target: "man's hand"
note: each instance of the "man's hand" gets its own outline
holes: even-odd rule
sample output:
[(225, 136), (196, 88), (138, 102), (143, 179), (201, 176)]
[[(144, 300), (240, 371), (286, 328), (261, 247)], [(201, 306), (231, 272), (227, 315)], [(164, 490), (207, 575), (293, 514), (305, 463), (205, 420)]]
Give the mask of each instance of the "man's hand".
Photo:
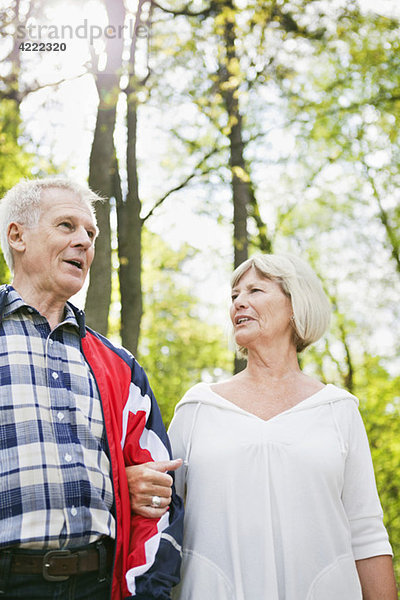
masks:
[[(171, 500), (173, 479), (166, 471), (174, 471), (182, 465), (182, 459), (176, 459), (167, 461), (150, 462), (134, 466), (126, 467), (126, 471), (128, 482), (132, 510), (134, 513), (147, 518), (160, 518), (167, 510)], [(153, 496), (158, 496), (161, 501), (160, 508), (155, 508), (151, 505)]]

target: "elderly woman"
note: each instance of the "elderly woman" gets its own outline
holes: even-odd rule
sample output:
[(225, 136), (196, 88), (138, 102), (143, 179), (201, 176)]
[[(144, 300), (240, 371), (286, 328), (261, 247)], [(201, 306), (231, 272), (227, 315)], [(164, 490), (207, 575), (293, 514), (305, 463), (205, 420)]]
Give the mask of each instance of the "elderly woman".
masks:
[(231, 315), (236, 345), (247, 358), (247, 367), (229, 380), (212, 385), (201, 383), (189, 390), (177, 407), (169, 432), (175, 456), (184, 457), (184, 466), (177, 473), (177, 490), (185, 499), (186, 508), (182, 579), (174, 597), (183, 600), (347, 600), (397, 600), (389, 541), (383, 522), (366, 434), (357, 406), (358, 400), (346, 391), (307, 376), (299, 368), (297, 353), (321, 337), (328, 325), (330, 308), (320, 282), (309, 266), (294, 256), (258, 255), (246, 261), (233, 272)]
[(177, 407), (169, 432), (175, 456), (184, 458), (184, 465), (176, 474), (177, 491), (185, 498), (185, 526), (181, 583), (175, 590), (174, 598), (184, 600), (397, 600), (390, 545), (382, 520), (382, 511), (377, 493), (368, 442), (355, 397), (331, 384), (326, 385), (304, 374), (299, 368), (297, 353), (321, 337), (328, 325), (330, 308), (320, 282), (309, 266), (294, 256), (258, 255), (246, 261), (233, 272), (231, 315), (236, 345), (247, 358), (247, 367), (229, 380), (212, 385), (200, 382), (187, 392)]

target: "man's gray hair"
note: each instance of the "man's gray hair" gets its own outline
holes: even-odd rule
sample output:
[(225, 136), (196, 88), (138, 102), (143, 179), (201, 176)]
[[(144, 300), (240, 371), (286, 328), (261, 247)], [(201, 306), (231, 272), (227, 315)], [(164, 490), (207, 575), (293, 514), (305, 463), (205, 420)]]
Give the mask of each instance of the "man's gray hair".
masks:
[(10, 223), (17, 222), (32, 228), (37, 225), (39, 221), (41, 213), (41, 206), (42, 192), (46, 190), (55, 189), (62, 189), (70, 191), (77, 195), (82, 202), (88, 206), (96, 223), (94, 204), (95, 202), (103, 199), (88, 187), (77, 183), (69, 179), (62, 177), (50, 177), (41, 179), (22, 180), (7, 192), (0, 204), (0, 242), (4, 257), (10, 270), (13, 271), (13, 256), (8, 241), (7, 232)]

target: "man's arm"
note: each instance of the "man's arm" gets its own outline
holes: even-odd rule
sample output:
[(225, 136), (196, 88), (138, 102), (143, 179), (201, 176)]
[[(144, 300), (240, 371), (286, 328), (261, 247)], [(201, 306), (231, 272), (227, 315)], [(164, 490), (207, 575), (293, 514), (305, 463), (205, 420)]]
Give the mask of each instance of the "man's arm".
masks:
[(398, 596), (392, 561), (392, 557), (388, 555), (382, 555), (355, 561), (361, 584), (363, 596), (363, 600), (397, 600)]
[[(140, 465), (130, 466), (126, 468), (132, 511), (136, 514), (148, 518), (160, 518), (167, 511), (171, 501), (173, 478), (166, 471), (174, 471), (182, 465), (182, 459), (174, 459), (176, 460), (149, 462)], [(159, 508), (152, 507), (151, 503), (153, 496), (157, 496), (161, 499), (161, 504)]]
[(160, 518), (147, 518), (133, 513), (131, 509), (126, 467), (158, 461), (172, 461), (171, 447), (162, 419), (160, 411), (144, 371), (131, 355), (121, 348), (116, 348), (105, 338), (87, 329), (86, 335), (82, 340), (82, 349), (96, 379), (103, 405), (104, 420), (108, 437), (115, 497), (115, 513), (117, 521), (117, 533), (116, 556), (114, 563), (113, 589), (118, 596), (138, 600), (170, 600), (171, 588), (179, 582), (183, 531), (183, 503), (172, 485), (172, 495), (169, 509)]
[[(166, 600), (170, 598), (171, 587), (178, 584), (181, 558), (181, 548), (183, 533), (183, 504), (172, 485), (172, 494), (169, 508), (160, 517), (147, 518), (130, 511), (130, 522), (129, 549), (124, 568), (126, 586), (132, 597), (138, 600)], [(125, 466), (138, 466), (151, 462), (169, 462), (172, 458), (170, 443), (163, 423), (160, 411), (143, 369), (135, 362), (133, 366), (132, 380), (124, 411), (122, 439), (123, 445), (123, 455)], [(131, 510), (127, 478), (125, 481), (129, 509)], [(171, 476), (158, 472), (158, 475)]]

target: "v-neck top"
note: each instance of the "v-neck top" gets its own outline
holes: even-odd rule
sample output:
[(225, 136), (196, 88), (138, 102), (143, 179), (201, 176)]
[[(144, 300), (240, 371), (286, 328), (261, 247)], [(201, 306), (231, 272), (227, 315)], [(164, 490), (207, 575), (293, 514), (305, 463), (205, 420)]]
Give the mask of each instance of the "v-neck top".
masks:
[(363, 596), (354, 560), (392, 553), (383, 521), (366, 433), (358, 408), (358, 400), (346, 391), (330, 384), (292, 407), (266, 420), (239, 407), (212, 390), (208, 384), (200, 383), (189, 390), (177, 406), (169, 432), (174, 456), (184, 458), (184, 466), (176, 473), (177, 492), (185, 498), (185, 520), (181, 584), (174, 591), (173, 598), (183, 600), (328, 600), (361, 600)]

